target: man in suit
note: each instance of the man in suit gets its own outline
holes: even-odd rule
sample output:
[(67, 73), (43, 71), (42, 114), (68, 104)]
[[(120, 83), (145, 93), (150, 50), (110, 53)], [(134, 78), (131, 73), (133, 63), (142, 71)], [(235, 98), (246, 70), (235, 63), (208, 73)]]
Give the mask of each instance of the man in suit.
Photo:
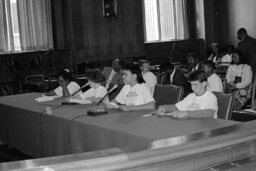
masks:
[(160, 68), (161, 72), (165, 74), (166, 76), (164, 81), (163, 84), (170, 84), (178, 86), (182, 86), (184, 89), (184, 93), (183, 97), (185, 97), (190, 93), (192, 92), (191, 86), (186, 77), (184, 73), (180, 70), (174, 67), (169, 61), (164, 61), (160, 66)]
[(116, 85), (114, 84), (120, 85), (118, 84), (123, 84), (123, 81), (121, 67), (122, 69), (121, 61), (118, 59), (114, 59), (112, 63), (112, 67), (105, 67), (102, 72), (102, 73), (106, 78), (106, 82), (105, 86), (108, 90), (110, 87), (111, 89), (110, 84)]
[(194, 71), (198, 70), (202, 70), (202, 61), (199, 61), (197, 54), (193, 53), (189, 53), (186, 57), (187, 61), (187, 68), (186, 66), (187, 72), (187, 76), (188, 78), (190, 74)]
[(256, 72), (256, 39), (253, 38), (248, 35), (246, 29), (242, 28), (240, 28), (237, 32), (237, 38), (241, 41), (238, 44), (238, 49), (242, 51), (244, 55), (246, 62), (247, 63), (252, 66), (253, 72)]

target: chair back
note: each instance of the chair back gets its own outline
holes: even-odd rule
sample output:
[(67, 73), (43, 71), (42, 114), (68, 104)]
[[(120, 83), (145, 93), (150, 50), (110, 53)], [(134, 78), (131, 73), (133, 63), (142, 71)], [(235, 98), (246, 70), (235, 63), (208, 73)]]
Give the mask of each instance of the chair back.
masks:
[(217, 98), (218, 104), (217, 118), (220, 119), (230, 120), (231, 118), (231, 117), (233, 106), (234, 95), (230, 93), (231, 94), (226, 94), (222, 92), (213, 92)]
[[(113, 92), (109, 94), (109, 101), (110, 101), (114, 100), (117, 95), (118, 95), (122, 88), (123, 88), (124, 84), (118, 84), (118, 85), (117, 89), (113, 91)], [(111, 88), (115, 85), (111, 83), (110, 84), (108, 90), (108, 91), (112, 89)]]
[(166, 104), (171, 105), (169, 104), (174, 104), (180, 101), (183, 95), (183, 87), (179, 86), (169, 85), (161, 85), (157, 84), (155, 87), (154, 91), (154, 95), (153, 96), (156, 102), (156, 107)]

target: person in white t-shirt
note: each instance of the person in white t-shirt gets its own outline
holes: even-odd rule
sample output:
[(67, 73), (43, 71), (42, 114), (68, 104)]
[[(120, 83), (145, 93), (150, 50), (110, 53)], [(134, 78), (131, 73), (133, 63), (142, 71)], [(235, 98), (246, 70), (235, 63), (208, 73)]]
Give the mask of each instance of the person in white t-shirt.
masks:
[[(99, 70), (95, 70), (89, 75), (88, 79), (88, 83), (85, 83), (91, 87), (86, 91), (83, 94), (82, 92), (73, 97), (74, 98), (82, 99), (86, 99), (88, 100), (97, 102), (98, 101), (104, 96), (107, 94), (107, 91), (105, 87), (101, 85), (101, 84), (105, 82), (105, 77)], [(108, 99), (106, 96), (105, 101), (108, 101)]]
[(69, 70), (67, 69), (65, 69), (59, 73), (58, 74), (58, 82), (60, 86), (56, 88), (56, 89), (49, 92), (44, 95), (52, 96), (56, 95), (59, 96), (68, 97), (80, 89), (80, 86), (75, 82), (71, 81), (72, 79), (72, 77)]
[[(155, 101), (148, 87), (144, 84), (145, 82), (142, 76), (140, 68), (137, 64), (130, 63), (130, 64), (125, 65), (123, 69), (123, 80), (125, 84), (121, 91), (120, 92), (117, 96), (112, 102), (112, 104), (106, 104), (106, 108), (110, 109), (112, 108), (116, 108), (115, 106), (118, 104), (120, 109), (123, 111), (140, 110), (151, 109), (155, 109)], [(114, 102), (116, 105), (113, 105)]]
[(174, 105), (167, 105), (159, 106), (157, 110), (157, 114), (160, 115), (169, 115), (171, 116), (180, 118), (187, 117), (197, 118), (202, 117), (212, 117), (217, 118), (217, 109), (218, 111), (217, 99), (215, 95), (207, 89), (207, 77), (204, 71), (200, 70), (199, 70), (192, 72), (189, 78), (193, 92), (186, 97), (181, 101), (177, 103)]
[(207, 76), (207, 86), (208, 90), (217, 92), (222, 92), (223, 90), (223, 86), (221, 78), (216, 74), (214, 72), (215, 64), (211, 61), (205, 61), (203, 64), (203, 69), (205, 72)]
[(157, 83), (157, 79), (155, 75), (151, 72), (149, 70), (150, 62), (146, 60), (143, 60), (141, 63), (141, 67), (140, 67), (142, 71), (142, 75), (144, 80), (145, 80), (145, 84), (149, 87), (150, 90), (152, 95), (153, 95), (155, 86)]

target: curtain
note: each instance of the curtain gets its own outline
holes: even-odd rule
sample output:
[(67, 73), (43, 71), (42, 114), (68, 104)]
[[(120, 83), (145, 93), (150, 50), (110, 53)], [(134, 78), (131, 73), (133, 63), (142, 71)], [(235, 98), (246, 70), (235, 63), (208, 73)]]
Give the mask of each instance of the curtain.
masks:
[(188, 30), (187, 11), (187, 5), (186, 0), (144, 0), (144, 19), (146, 35), (146, 41), (163, 41), (175, 39), (184, 39), (189, 38)]
[(18, 13), (20, 34), (21, 48), (22, 51), (32, 50), (36, 50), (49, 49), (53, 48), (52, 30), (51, 9), (50, 0), (17, 0)]
[(11, 12), (10, 1), (8, 0), (0, 0), (0, 52), (5, 52), (12, 51), (16, 50), (14, 48), (14, 43), (12, 27), (12, 21), (10, 17), (7, 17), (11, 15), (10, 12)]

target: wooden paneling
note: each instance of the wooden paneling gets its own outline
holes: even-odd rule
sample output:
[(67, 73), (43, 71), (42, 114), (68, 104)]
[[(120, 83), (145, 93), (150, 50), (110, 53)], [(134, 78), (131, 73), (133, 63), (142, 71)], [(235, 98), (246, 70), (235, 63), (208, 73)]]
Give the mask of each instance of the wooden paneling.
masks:
[(145, 55), (143, 26), (142, 9), (142, 0), (118, 0), (118, 16), (111, 18), (103, 17), (103, 8), (101, 0), (77, 0), (73, 1), (69, 0), (53, 0), (52, 5), (54, 10), (53, 12), (56, 47), (70, 48), (74, 50), (75, 60), (78, 63), (85, 61), (108, 59), (116, 57), (117, 58), (121, 58), (139, 56)]

